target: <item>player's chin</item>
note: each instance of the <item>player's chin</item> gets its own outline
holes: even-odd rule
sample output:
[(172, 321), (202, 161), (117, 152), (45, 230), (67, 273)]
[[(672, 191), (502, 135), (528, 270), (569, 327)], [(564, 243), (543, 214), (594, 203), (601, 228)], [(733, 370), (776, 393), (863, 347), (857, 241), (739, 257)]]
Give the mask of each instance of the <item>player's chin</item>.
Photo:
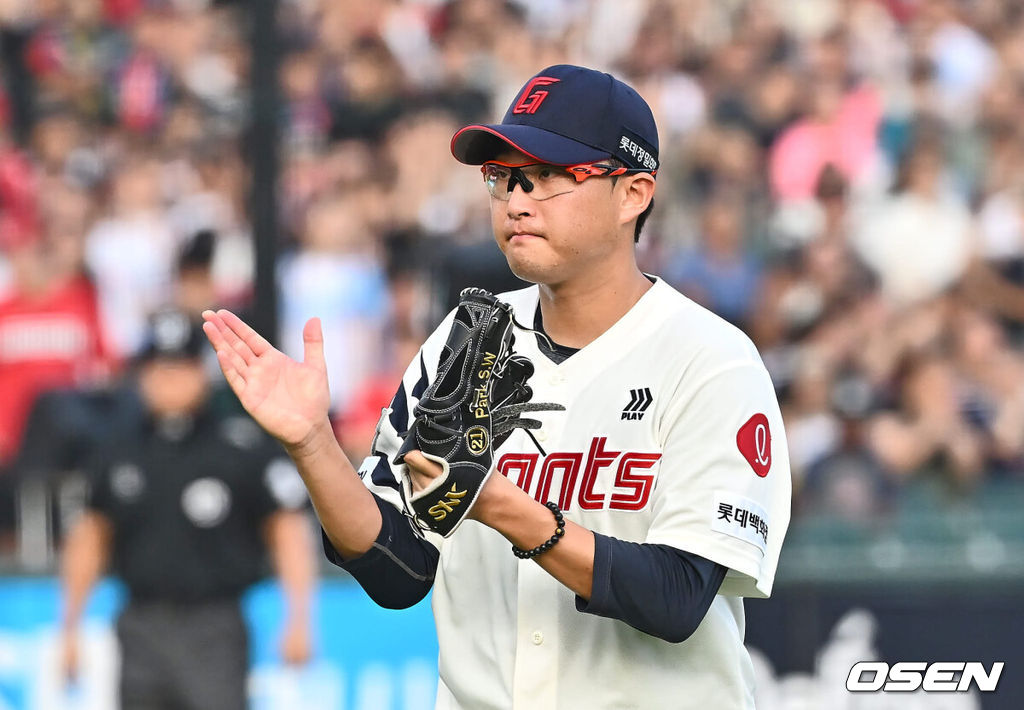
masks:
[(556, 265), (549, 260), (541, 258), (537, 255), (524, 254), (515, 250), (506, 250), (505, 254), (511, 271), (519, 278), (527, 282), (547, 284), (556, 281), (559, 270)]

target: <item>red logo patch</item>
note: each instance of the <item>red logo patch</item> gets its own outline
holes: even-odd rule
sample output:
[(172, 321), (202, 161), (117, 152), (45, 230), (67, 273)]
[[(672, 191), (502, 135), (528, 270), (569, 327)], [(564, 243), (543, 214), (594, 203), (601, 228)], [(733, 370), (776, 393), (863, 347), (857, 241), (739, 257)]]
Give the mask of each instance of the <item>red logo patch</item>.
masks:
[(738, 431), (736, 439), (739, 450), (750, 465), (758, 477), (766, 477), (771, 467), (771, 437), (768, 420), (764, 414), (758, 413), (750, 418)]
[(548, 95), (549, 91), (541, 90), (533, 91), (536, 87), (543, 86), (547, 86), (559, 82), (561, 79), (539, 76), (533, 78), (524, 88), (520, 98), (515, 105), (513, 109), (513, 114), (534, 114)]

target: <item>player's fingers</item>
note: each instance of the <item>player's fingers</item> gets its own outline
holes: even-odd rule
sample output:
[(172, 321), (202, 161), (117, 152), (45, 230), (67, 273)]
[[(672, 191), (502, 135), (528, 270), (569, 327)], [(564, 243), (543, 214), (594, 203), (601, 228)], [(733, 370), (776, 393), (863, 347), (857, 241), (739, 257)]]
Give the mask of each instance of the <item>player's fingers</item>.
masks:
[(246, 386), (246, 382), (244, 377), (239, 370), (238, 363), (244, 367), (244, 363), (240, 363), (241, 359), (232, 349), (218, 349), (216, 354), (218, 362), (228, 384), (238, 396)]
[(225, 309), (219, 309), (216, 314), (223, 320), (229, 331), (239, 337), (251, 350), (256, 356), (260, 356), (272, 347), (269, 342), (236, 315)]
[(215, 350), (219, 350), (228, 347), (227, 342), (220, 330), (216, 321), (216, 315), (211, 311), (206, 311), (202, 314), (205, 320), (202, 327), (204, 333)]
[[(233, 348), (229, 347), (218, 350), (218, 361), (229, 364), (232, 369), (244, 378), (247, 374), (249, 370), (249, 365), (243, 357)], [(223, 353), (223, 360), (221, 356)]]
[(303, 331), (304, 355), (304, 363), (322, 371), (326, 371), (322, 326), (321, 322), (319, 318), (311, 318), (305, 325)]
[[(213, 344), (218, 348), (222, 347), (231, 349), (238, 353), (247, 364), (251, 364), (255, 361), (257, 356), (250, 346), (229, 326), (220, 314), (209, 311), (204, 311), (203, 316), (209, 324), (215, 327), (219, 340)], [(204, 333), (208, 330), (204, 324)]]
[(244, 380), (235, 370), (230, 372), (225, 372), (225, 378), (231, 388), (240, 399), (246, 385)]
[(417, 491), (428, 487), (435, 478), (443, 474), (443, 469), (440, 464), (428, 459), (418, 450), (413, 449), (405, 454), (404, 460), (408, 467), (408, 474), (413, 485), (413, 489)]
[(203, 330), (216, 350), (229, 349), (237, 350), (242, 357), (248, 362), (255, 357), (250, 348), (233, 332), (220, 315), (207, 309), (202, 315), (204, 319)]

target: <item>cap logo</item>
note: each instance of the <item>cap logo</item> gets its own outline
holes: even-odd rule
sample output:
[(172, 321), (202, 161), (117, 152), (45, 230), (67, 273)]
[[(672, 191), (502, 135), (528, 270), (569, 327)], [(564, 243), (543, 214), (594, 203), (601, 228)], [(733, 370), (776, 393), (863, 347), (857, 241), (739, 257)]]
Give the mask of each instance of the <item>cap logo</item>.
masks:
[(551, 77), (537, 76), (532, 79), (527, 83), (513, 109), (513, 114), (534, 114), (549, 94), (548, 91), (540, 89), (535, 91), (537, 87), (547, 86), (559, 82), (560, 79)]

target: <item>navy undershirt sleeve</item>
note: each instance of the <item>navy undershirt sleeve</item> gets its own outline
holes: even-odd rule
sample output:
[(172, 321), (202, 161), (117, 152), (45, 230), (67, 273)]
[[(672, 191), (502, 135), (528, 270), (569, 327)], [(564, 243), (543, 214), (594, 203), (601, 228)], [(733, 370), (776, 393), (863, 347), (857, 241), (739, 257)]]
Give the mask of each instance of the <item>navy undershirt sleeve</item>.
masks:
[(439, 556), (437, 548), (415, 533), (403, 513), (374, 494), (374, 499), (381, 511), (382, 521), (381, 531), (370, 550), (358, 558), (346, 560), (338, 553), (322, 530), (323, 547), (328, 560), (351, 574), (373, 601), (384, 608), (401, 609), (413, 606), (426, 596), (433, 583)]
[(703, 557), (666, 545), (631, 543), (595, 533), (595, 552), (592, 593), (589, 602), (576, 596), (577, 611), (620, 620), (641, 631), (673, 643), (683, 642), (697, 629), (711, 605), (727, 572), (727, 568)]

